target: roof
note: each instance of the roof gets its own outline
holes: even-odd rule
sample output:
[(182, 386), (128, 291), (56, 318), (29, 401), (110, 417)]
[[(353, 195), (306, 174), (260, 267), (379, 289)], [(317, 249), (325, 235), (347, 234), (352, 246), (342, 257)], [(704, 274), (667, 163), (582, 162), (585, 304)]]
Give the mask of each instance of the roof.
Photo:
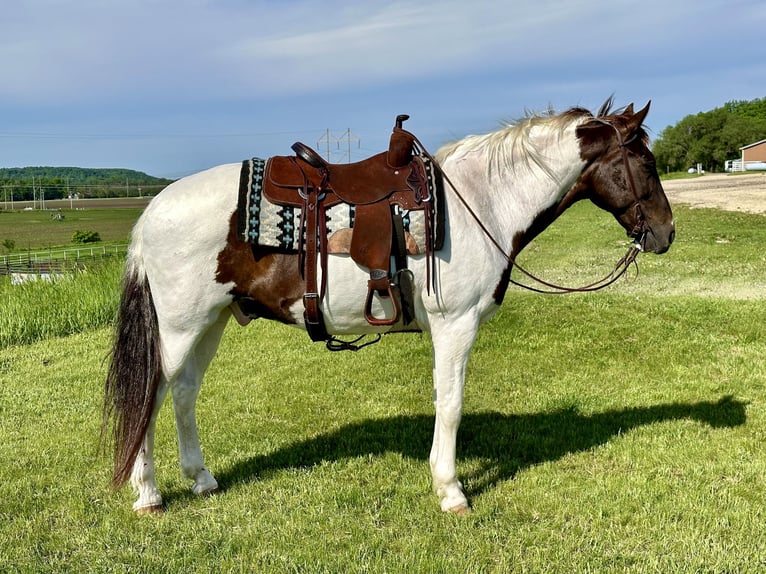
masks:
[(766, 139), (764, 139), (757, 142), (744, 146), (740, 147), (740, 150), (742, 150), (746, 149), (766, 143)]

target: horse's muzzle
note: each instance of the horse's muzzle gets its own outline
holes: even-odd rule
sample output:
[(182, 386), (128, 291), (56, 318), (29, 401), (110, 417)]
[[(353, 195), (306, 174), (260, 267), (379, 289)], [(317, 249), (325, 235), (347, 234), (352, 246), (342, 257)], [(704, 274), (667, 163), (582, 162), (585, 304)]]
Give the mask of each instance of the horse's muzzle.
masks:
[(657, 254), (662, 254), (668, 251), (675, 238), (675, 230), (674, 221), (667, 225), (649, 227), (644, 234), (640, 242), (643, 251), (651, 252)]

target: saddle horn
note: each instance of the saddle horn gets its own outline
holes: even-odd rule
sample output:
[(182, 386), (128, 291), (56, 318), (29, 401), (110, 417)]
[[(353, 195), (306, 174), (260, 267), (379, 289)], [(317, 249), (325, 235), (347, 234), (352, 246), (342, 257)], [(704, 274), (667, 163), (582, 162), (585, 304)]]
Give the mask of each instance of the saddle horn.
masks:
[(414, 138), (409, 132), (403, 129), (402, 125), (410, 116), (406, 114), (397, 115), (395, 125), (390, 139), (390, 143), (387, 158), (388, 165), (392, 168), (398, 168), (406, 166), (412, 161)]

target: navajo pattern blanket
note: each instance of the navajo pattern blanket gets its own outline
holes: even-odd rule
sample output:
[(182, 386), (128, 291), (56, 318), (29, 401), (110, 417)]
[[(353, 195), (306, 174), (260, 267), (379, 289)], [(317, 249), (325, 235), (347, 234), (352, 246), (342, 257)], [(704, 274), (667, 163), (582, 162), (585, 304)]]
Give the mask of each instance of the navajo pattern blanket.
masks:
[[(302, 236), (300, 229), (300, 209), (275, 205), (267, 200), (262, 193), (266, 160), (258, 157), (243, 161), (240, 179), (238, 211), (238, 233), (241, 240), (258, 245), (278, 248), (287, 252), (298, 252)], [(443, 205), (443, 187), (430, 160), (426, 159), (425, 163), (431, 192), (434, 199), (435, 249), (440, 249), (443, 243), (444, 214)], [(329, 235), (343, 228), (354, 228), (354, 207), (342, 203), (326, 211), (326, 225)], [(425, 253), (425, 220), (423, 211), (403, 211), (402, 216), (403, 229), (410, 234), (417, 244), (420, 253)]]

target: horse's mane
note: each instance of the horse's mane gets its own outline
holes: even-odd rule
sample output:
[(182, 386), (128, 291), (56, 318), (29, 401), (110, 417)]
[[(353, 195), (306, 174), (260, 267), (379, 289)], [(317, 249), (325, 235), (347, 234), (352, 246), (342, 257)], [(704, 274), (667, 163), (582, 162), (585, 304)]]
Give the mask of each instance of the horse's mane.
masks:
[(504, 168), (513, 170), (522, 165), (528, 168), (534, 163), (549, 175), (553, 175), (541, 151), (535, 147), (531, 137), (532, 130), (542, 125), (560, 136), (571, 123), (579, 123), (586, 118), (601, 118), (621, 112), (623, 110), (613, 110), (613, 97), (610, 96), (600, 107), (596, 115), (584, 107), (574, 106), (561, 113), (557, 113), (550, 107), (543, 113), (527, 111), (525, 116), (519, 119), (501, 122), (502, 126), (499, 130), (483, 135), (470, 135), (462, 139), (447, 144), (438, 150), (435, 158), (441, 163), (452, 155), (481, 151), (485, 151), (488, 159), (487, 168), (490, 175), (494, 169)]

